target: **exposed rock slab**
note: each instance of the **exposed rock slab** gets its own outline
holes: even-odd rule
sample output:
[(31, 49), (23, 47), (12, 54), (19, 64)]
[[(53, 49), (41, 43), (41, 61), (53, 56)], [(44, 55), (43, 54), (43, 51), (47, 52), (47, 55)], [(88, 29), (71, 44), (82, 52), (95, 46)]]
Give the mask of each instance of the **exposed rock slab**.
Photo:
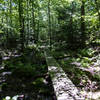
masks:
[(52, 56), (50, 53), (51, 52), (46, 51), (48, 52), (45, 52), (46, 59), (48, 66), (48, 70), (50, 74), (53, 84), (54, 89), (57, 99), (58, 100), (85, 100), (84, 97), (83, 98), (77, 88), (67, 76), (63, 70)]

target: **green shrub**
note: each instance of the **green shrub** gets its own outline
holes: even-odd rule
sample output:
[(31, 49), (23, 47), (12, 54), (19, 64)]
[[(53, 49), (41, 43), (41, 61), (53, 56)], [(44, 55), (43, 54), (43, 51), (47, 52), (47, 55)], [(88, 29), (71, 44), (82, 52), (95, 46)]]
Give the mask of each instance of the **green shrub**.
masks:
[(85, 57), (92, 57), (94, 53), (94, 49), (93, 51), (90, 47), (90, 49), (84, 49), (79, 51), (80, 54)]
[(100, 74), (94, 74), (93, 77), (94, 78), (99, 81), (100, 81)]
[(84, 62), (89, 63), (92, 61), (87, 57), (83, 57)]

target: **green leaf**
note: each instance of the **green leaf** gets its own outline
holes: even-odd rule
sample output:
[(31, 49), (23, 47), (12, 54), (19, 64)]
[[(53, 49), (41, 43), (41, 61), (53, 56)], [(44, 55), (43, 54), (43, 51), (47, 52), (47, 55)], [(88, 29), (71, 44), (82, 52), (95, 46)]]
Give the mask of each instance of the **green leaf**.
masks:
[(4, 33), (1, 29), (0, 31), (0, 34)]

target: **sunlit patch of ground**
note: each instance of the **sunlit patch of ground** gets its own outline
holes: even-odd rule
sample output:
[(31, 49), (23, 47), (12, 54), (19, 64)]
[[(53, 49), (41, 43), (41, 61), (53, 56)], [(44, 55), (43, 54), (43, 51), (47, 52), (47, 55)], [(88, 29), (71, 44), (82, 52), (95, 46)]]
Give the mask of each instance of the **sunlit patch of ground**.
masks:
[(88, 99), (91, 100), (100, 100), (100, 91), (93, 92), (91, 91), (92, 92), (87, 92), (84, 90), (80, 92), (85, 96), (85, 98), (88, 100)]
[(50, 73), (54, 88), (55, 94), (56, 92), (57, 100), (84, 100), (84, 98), (80, 93), (77, 88), (70, 79), (69, 79), (64, 71), (53, 57), (47, 52), (45, 52), (46, 59), (48, 66), (49, 73)]

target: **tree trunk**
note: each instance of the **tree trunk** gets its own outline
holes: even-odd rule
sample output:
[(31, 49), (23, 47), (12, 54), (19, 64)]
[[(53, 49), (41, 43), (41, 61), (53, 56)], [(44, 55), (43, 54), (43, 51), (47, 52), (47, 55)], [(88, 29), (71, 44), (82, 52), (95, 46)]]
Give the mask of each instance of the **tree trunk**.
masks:
[(26, 4), (27, 2), (27, 20), (26, 21), (27, 29), (26, 34), (27, 32), (27, 46), (29, 42), (29, 0), (27, 0)]
[(86, 36), (85, 29), (85, 1), (82, 0), (81, 11), (81, 47), (84, 47), (85, 45)]
[(24, 22), (23, 11), (23, 7), (22, 2), (24, 1), (20, 0), (19, 1), (19, 17), (20, 29), (20, 36), (21, 48), (21, 52), (25, 51), (24, 50)]
[[(11, 28), (12, 27), (12, 0), (10, 0), (10, 8), (9, 6), (10, 10), (9, 8), (10, 16), (10, 22), (9, 22)], [(12, 31), (10, 27), (10, 32), (12, 33)]]
[(2, 64), (2, 56), (0, 52), (0, 68)]
[(95, 0), (96, 9), (98, 13), (98, 17), (99, 23), (98, 27), (100, 28), (100, 14), (98, 2), (99, 1)]
[(37, 40), (36, 38), (36, 43), (38, 43), (39, 36), (40, 28), (40, 20), (39, 22), (40, 16), (39, 18), (40, 14), (40, 8), (38, 6), (38, 19), (37, 32), (37, 38), (36, 36)]
[[(34, 8), (34, 0), (30, 2), (32, 2), (32, 24), (33, 32), (35, 35), (35, 16), (34, 11), (35, 13)], [(33, 37), (34, 39), (34, 34)]]
[(51, 16), (50, 12), (51, 14), (50, 4), (50, 0), (48, 0), (48, 33), (50, 41), (49, 40), (50, 48), (51, 50)]

